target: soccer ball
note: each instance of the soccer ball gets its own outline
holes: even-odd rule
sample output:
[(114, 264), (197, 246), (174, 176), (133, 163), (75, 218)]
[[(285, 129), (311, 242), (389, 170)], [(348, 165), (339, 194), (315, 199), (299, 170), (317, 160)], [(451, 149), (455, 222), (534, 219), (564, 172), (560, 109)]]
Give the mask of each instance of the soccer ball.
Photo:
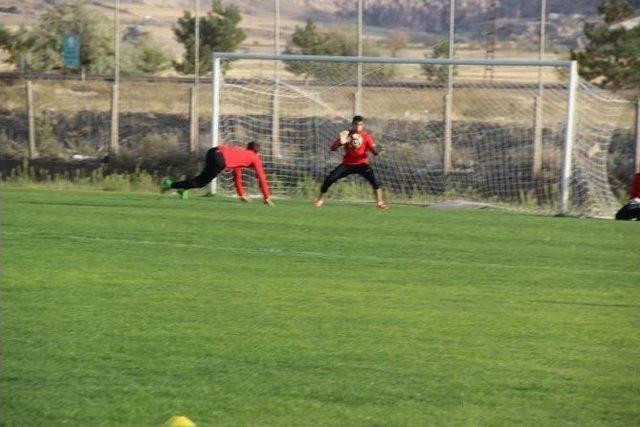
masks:
[(359, 147), (362, 145), (363, 141), (362, 137), (359, 134), (355, 133), (351, 135), (350, 140), (350, 144), (354, 149)]

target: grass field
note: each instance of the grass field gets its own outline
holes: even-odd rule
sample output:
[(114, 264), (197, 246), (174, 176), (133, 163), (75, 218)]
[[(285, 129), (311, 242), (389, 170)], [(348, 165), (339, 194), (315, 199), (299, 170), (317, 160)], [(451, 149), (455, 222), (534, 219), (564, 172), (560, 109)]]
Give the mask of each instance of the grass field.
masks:
[(640, 419), (640, 272), (638, 268), (640, 223), (537, 216), (495, 211), (458, 211), (396, 205), (384, 213), (367, 204), (330, 203), (316, 211), (308, 201), (282, 201), (276, 209), (219, 198), (195, 197), (185, 201), (159, 194), (19, 189), (0, 187), (2, 206), (1, 423), (6, 426), (109, 425), (159, 426), (172, 415), (185, 414), (199, 425), (639, 425)]

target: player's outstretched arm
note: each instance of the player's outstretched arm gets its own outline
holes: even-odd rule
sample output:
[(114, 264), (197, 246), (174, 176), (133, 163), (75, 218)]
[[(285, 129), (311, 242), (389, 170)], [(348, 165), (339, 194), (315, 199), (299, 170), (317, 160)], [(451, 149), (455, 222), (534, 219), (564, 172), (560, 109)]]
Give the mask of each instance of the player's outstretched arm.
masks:
[(238, 167), (233, 169), (233, 179), (235, 188), (238, 196), (242, 202), (248, 202), (249, 200), (244, 193), (242, 175), (242, 169)]
[(267, 206), (271, 207), (275, 207), (275, 205), (271, 199), (270, 194), (270, 190), (268, 182), (263, 167), (261, 160), (258, 157), (252, 166), (254, 168), (258, 182), (264, 198), (264, 202)]

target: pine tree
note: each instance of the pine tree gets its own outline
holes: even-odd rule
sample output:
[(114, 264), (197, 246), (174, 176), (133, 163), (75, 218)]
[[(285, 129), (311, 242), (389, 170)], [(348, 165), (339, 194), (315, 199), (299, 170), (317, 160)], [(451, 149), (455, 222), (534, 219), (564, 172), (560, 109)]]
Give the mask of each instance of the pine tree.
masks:
[[(214, 51), (233, 52), (246, 38), (245, 32), (238, 26), (242, 18), (237, 6), (233, 5), (223, 6), (221, 0), (212, 0), (212, 10), (205, 16), (200, 18), (200, 71), (207, 72), (211, 69), (210, 52)], [(190, 74), (195, 72), (195, 19), (190, 12), (185, 11), (183, 17), (179, 19), (173, 29), (176, 39), (186, 48), (182, 62), (174, 62), (175, 69), (181, 73)]]
[(579, 74), (589, 81), (596, 81), (600, 86), (615, 89), (640, 87), (640, 25), (630, 29), (612, 25), (633, 15), (633, 10), (625, 0), (602, 0), (599, 11), (603, 18), (604, 24), (585, 24), (584, 34), (588, 41), (586, 49), (578, 52), (572, 51), (571, 58), (579, 62)]
[[(313, 55), (342, 56), (355, 56), (357, 52), (357, 40), (354, 36), (345, 34), (339, 31), (326, 32), (320, 31), (312, 20), (308, 19), (303, 27), (296, 26), (293, 35), (284, 52), (286, 54)], [(311, 77), (321, 80), (339, 82), (354, 78), (357, 66), (355, 63), (294, 61), (287, 61), (286, 66), (287, 70), (297, 75), (302, 75), (307, 79)], [(388, 66), (384, 67), (374, 64), (363, 64), (363, 72), (368, 78), (379, 81), (387, 80), (393, 76), (393, 67)], [(377, 51), (370, 43), (363, 41), (363, 55), (368, 56), (379, 56)]]
[[(426, 64), (422, 64), (422, 71), (429, 81), (432, 81), (441, 83), (447, 81), (448, 77), (448, 65)], [(449, 44), (448, 40), (440, 40), (433, 48), (433, 53), (432, 58), (447, 58), (449, 54)], [(454, 65), (454, 75), (457, 75), (457, 67)], [(429, 55), (425, 54), (425, 58), (429, 58)]]

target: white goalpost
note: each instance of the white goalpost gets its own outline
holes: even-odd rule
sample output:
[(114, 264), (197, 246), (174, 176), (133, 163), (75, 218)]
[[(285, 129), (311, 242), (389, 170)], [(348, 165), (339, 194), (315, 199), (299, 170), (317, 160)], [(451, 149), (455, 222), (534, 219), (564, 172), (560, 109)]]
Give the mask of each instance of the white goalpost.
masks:
[[(390, 202), (431, 203), (447, 200), (467, 200), (501, 206), (566, 214), (610, 216), (618, 206), (607, 178), (607, 159), (609, 144), (619, 122), (632, 104), (579, 80), (576, 63), (570, 61), (501, 60), (353, 57), (226, 53), (212, 53), (211, 144), (245, 145), (253, 139), (261, 143), (263, 161), (275, 195), (285, 197), (313, 197), (326, 173), (342, 159), (327, 149), (340, 130), (348, 129), (356, 97), (358, 63), (362, 67), (361, 108), (366, 127), (384, 152), (371, 163)], [(336, 199), (371, 200), (370, 188), (356, 176), (331, 188), (329, 195)], [(211, 184), (211, 193), (232, 194), (231, 176), (223, 174)], [(484, 66), (493, 66), (494, 77), (490, 82), (481, 77)], [(449, 89), (446, 78), (450, 66), (455, 70), (453, 83)], [(273, 76), (274, 61), (279, 62), (280, 78)], [(279, 118), (274, 129), (273, 117)]]

